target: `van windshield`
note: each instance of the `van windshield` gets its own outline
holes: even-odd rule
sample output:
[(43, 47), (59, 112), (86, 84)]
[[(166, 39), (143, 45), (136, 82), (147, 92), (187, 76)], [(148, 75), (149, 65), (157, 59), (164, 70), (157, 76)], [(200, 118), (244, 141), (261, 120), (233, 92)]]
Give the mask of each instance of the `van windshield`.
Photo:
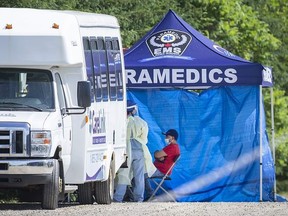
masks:
[(0, 110), (6, 110), (4, 109), (15, 110), (24, 110), (43, 111), (53, 109), (55, 108), (54, 104), (53, 95), (53, 84), (51, 72), (46, 70), (18, 69), (6, 69), (0, 68)]

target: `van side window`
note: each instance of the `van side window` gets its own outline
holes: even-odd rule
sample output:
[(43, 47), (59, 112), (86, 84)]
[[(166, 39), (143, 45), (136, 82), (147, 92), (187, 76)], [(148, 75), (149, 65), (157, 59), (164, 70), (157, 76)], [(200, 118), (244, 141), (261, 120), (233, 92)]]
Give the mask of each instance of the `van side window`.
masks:
[(108, 101), (108, 83), (107, 70), (108, 72), (107, 63), (107, 58), (105, 48), (104, 38), (102, 37), (97, 37), (97, 45), (99, 54), (100, 64), (101, 81), (102, 93), (102, 100), (104, 101)]
[(113, 101), (118, 100), (119, 101), (123, 100), (123, 79), (122, 62), (119, 41), (118, 37), (91, 37), (83, 37), (83, 43), (85, 59), (86, 67), (86, 71), (88, 79), (91, 83), (91, 102), (97, 101), (95, 102), (106, 101), (110, 100)]
[(114, 54), (115, 69), (117, 92), (117, 100), (123, 100), (123, 86), (122, 69), (122, 64), (120, 50), (119, 42), (118, 38), (114, 37), (116, 38), (112, 38), (112, 42)]
[(116, 100), (117, 96), (116, 82), (115, 63), (115, 54), (116, 54), (113, 49), (113, 43), (112, 38), (108, 37), (106, 37), (105, 40), (106, 52), (108, 64), (108, 74), (109, 92), (110, 100), (112, 101)]
[(100, 55), (97, 43), (97, 38), (95, 37), (91, 37), (90, 39), (90, 43), (92, 51), (92, 57), (94, 69), (93, 68), (94, 74), (94, 92), (96, 99), (97, 103), (98, 102), (102, 100), (102, 90), (101, 79), (100, 62)]
[(60, 108), (62, 111), (62, 109), (67, 107), (67, 105), (64, 91), (62, 81), (60, 76), (57, 72), (55, 75), (55, 79), (57, 88), (57, 94)]
[(94, 102), (94, 87), (95, 89), (94, 82), (95, 84), (94, 79), (93, 62), (92, 57), (92, 52), (90, 44), (89, 39), (88, 37), (83, 37), (83, 41), (84, 53), (85, 57), (86, 69), (87, 77), (91, 84), (91, 102)]

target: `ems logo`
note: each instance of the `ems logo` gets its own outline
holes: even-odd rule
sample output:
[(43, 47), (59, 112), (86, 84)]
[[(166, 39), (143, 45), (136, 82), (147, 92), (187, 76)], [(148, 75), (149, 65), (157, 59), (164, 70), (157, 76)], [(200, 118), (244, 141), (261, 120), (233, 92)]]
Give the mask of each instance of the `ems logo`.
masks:
[(146, 41), (146, 43), (149, 49), (153, 56), (174, 55), (178, 55), (178, 56), (182, 55), (185, 50), (193, 38), (188, 34), (187, 33), (175, 30), (163, 30), (165, 31), (158, 32), (149, 37)]

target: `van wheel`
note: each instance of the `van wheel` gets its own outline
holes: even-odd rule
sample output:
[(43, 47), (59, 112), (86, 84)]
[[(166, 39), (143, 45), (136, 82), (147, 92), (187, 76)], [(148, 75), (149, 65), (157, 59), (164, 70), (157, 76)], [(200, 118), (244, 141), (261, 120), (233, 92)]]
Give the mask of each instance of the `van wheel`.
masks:
[(94, 197), (95, 195), (95, 201), (99, 204), (111, 204), (113, 198), (114, 190), (114, 177), (112, 168), (110, 167), (109, 171), (109, 175), (107, 180), (103, 182), (97, 181), (98, 182), (94, 182), (95, 188), (95, 192)]
[(54, 165), (53, 169), (51, 182), (48, 183), (43, 186), (43, 194), (42, 198), (41, 207), (44, 209), (56, 209), (58, 206), (59, 187), (59, 183), (60, 179), (59, 174), (59, 162), (56, 160), (54, 160)]
[(93, 196), (93, 184), (92, 182), (88, 182), (83, 184), (78, 185), (78, 200), (80, 204), (93, 204), (94, 201)]

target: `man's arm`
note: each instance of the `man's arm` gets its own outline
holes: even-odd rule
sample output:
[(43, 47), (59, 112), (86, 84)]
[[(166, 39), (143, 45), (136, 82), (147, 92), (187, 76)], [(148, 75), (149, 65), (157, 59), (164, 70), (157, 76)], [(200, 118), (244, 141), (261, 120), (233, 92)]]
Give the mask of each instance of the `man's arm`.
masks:
[(163, 150), (158, 150), (154, 152), (154, 158), (160, 161), (163, 161), (167, 155)]

